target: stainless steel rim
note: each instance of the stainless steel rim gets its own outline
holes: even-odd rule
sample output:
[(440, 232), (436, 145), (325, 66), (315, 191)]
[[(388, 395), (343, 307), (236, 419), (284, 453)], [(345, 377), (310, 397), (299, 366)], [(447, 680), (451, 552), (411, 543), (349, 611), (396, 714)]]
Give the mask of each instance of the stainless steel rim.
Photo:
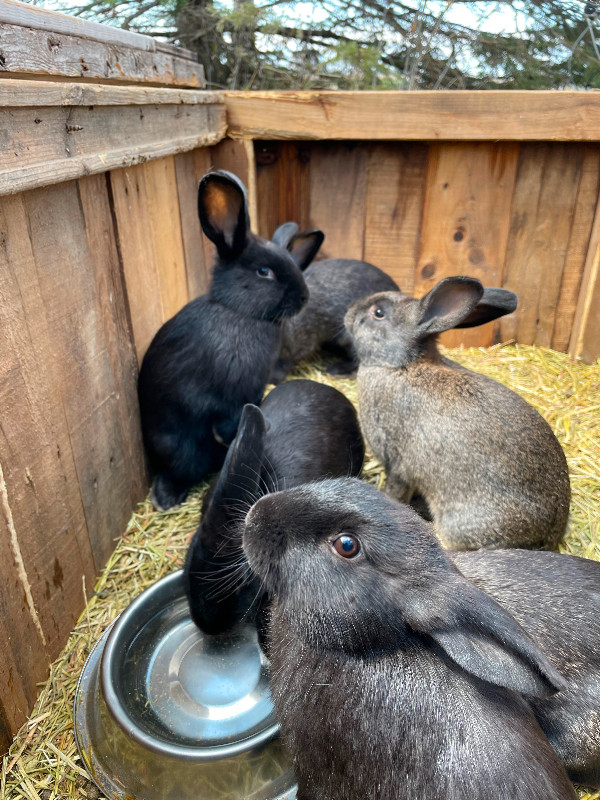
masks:
[(116, 661), (120, 654), (121, 632), (142, 605), (151, 605), (154, 599), (159, 608), (158, 597), (176, 597), (183, 580), (183, 571), (179, 570), (155, 583), (139, 595), (118, 618), (113, 625), (105, 645), (100, 668), (100, 678), (102, 695), (111, 715), (124, 732), (138, 743), (149, 750), (158, 754), (197, 761), (210, 761), (241, 754), (267, 743), (274, 739), (279, 733), (279, 726), (277, 722), (260, 732), (238, 742), (202, 748), (173, 744), (156, 739), (145, 732), (131, 717), (123, 706), (114, 688), (110, 677)]
[[(124, 787), (119, 785), (112, 780), (100, 763), (88, 764), (86, 751), (93, 744), (90, 740), (86, 724), (87, 710), (87, 704), (95, 698), (95, 690), (99, 681), (100, 662), (107, 639), (117, 620), (114, 620), (94, 645), (86, 661), (77, 683), (73, 712), (75, 740), (81, 763), (85, 767), (90, 779), (106, 797), (121, 798), (127, 795)], [(295, 800), (297, 789), (294, 785), (291, 789), (272, 799), (274, 800)], [(83, 684), (86, 679), (94, 678), (94, 673), (97, 679), (84, 691)]]

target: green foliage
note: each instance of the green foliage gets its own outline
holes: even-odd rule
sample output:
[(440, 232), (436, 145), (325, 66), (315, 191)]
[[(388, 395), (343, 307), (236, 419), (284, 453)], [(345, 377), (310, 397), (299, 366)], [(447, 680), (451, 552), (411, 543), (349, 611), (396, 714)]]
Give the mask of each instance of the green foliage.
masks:
[(270, 88), (409, 89), (438, 88), (517, 89), (583, 87), (600, 87), (600, 44), (594, 45), (594, 34), (600, 37), (600, 20), (584, 17), (584, 3), (577, 0), (501, 0), (497, 2), (466, 2), (462, 0), (254, 0), (91, 0), (77, 10), (66, 0), (36, 0), (62, 5), (62, 10), (157, 36), (197, 51), (210, 85), (218, 88)]

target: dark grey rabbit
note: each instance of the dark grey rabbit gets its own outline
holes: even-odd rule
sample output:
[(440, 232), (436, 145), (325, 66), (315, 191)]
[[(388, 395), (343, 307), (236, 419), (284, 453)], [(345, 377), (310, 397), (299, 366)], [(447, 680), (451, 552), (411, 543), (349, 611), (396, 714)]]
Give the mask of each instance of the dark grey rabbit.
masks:
[(448, 554), (465, 577), (493, 598), (518, 621), (567, 681), (567, 687), (550, 698), (542, 699), (530, 698), (529, 702), (540, 725), (573, 781), (600, 789), (600, 562), (557, 553), (522, 550), (483, 550)]
[(517, 394), (496, 381), (462, 367), (439, 353), (436, 341), (438, 334), (458, 325), (473, 313), (485, 294), (480, 282), (469, 277), (445, 278), (420, 300), (392, 292), (377, 294), (354, 303), (346, 315), (346, 325), (353, 338), (360, 362), (357, 378), (359, 417), (365, 438), (387, 471), (387, 493), (408, 504), (414, 494), (422, 496), (430, 509), (437, 533), (444, 545), (457, 549), (500, 547), (554, 548), (562, 537), (568, 520), (570, 488), (566, 458), (558, 441), (542, 416)]
[[(301, 311), (282, 325), (282, 341), (280, 353), (271, 376), (272, 381), (277, 383), (283, 379), (295, 364), (312, 356), (322, 348), (339, 355), (342, 359), (329, 366), (328, 373), (348, 376), (358, 369), (358, 361), (352, 340), (344, 325), (344, 316), (352, 303), (361, 298), (379, 292), (400, 290), (394, 280), (375, 265), (364, 261), (348, 259), (327, 259), (312, 263), (303, 273), (309, 290), (309, 300)], [(481, 301), (477, 309), (457, 327), (474, 327), (514, 311), (517, 305), (517, 296), (507, 289), (486, 287)], [(306, 234), (298, 234), (298, 227), (289, 222), (282, 232), (287, 243)]]
[(308, 380), (294, 380), (272, 389), (260, 408), (248, 404), (244, 409), (237, 435), (229, 449), (223, 469), (207, 495), (203, 505), (201, 523), (190, 544), (184, 569), (184, 580), (192, 617), (201, 630), (210, 634), (224, 633), (250, 612), (257, 619), (261, 636), (263, 613), (268, 600), (262, 596), (259, 582), (250, 578), (241, 547), (241, 533), (237, 534), (245, 511), (263, 493), (327, 477), (359, 475), (364, 457), (364, 448), (355, 409), (347, 398), (334, 388)]
[[(309, 291), (309, 301), (296, 317), (286, 320), (282, 327), (282, 341), (280, 353), (271, 376), (273, 382), (281, 382), (295, 364), (314, 355), (321, 347), (328, 348), (341, 356), (342, 360), (335, 363), (327, 370), (332, 374), (350, 374), (356, 371), (357, 363), (352, 343), (344, 326), (344, 316), (351, 303), (357, 299), (381, 291), (395, 290), (399, 288), (392, 278), (374, 265), (364, 261), (349, 259), (327, 259), (312, 263), (305, 271), (304, 275)], [(299, 236), (297, 226), (285, 229), (290, 241)]]
[(524, 696), (548, 698), (566, 686), (564, 680), (518, 623), (492, 599), (463, 577), (434, 537), (430, 526), (413, 511), (359, 480), (341, 479), (308, 484), (261, 498), (246, 515), (242, 544), (250, 566), (273, 600), (269, 630), (272, 694), (283, 738), (293, 756), (298, 780), (298, 800), (354, 800), (360, 798), (427, 800), (565, 800), (576, 796), (564, 769), (541, 730)]
[(191, 487), (222, 465), (226, 451), (222, 444), (233, 440), (244, 403), (259, 403), (280, 346), (281, 321), (299, 311), (309, 296), (301, 271), (316, 254), (323, 240), (323, 232), (313, 231), (290, 243), (289, 250), (250, 233), (245, 187), (236, 176), (222, 170), (206, 174), (199, 183), (198, 212), (203, 231), (216, 246), (217, 256), (208, 293), (190, 302), (160, 328), (144, 357), (139, 376), (138, 389), (144, 442), (151, 468), (154, 473), (153, 500), (158, 507), (167, 508), (182, 501)]

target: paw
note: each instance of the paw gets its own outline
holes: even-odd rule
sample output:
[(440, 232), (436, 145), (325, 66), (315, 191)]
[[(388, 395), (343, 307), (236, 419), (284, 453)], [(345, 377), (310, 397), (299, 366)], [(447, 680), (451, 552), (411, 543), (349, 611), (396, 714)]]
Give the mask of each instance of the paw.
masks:
[(177, 484), (169, 480), (165, 475), (160, 474), (155, 477), (151, 490), (150, 498), (155, 508), (160, 511), (165, 511), (183, 502), (187, 497), (190, 487), (183, 489), (181, 484)]

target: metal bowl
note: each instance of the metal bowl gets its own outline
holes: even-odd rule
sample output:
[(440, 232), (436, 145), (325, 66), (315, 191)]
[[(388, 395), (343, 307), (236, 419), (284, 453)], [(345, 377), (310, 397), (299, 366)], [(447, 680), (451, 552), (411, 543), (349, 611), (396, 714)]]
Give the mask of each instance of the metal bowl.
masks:
[(269, 692), (266, 661), (259, 647), (255, 629), (249, 625), (228, 636), (204, 637), (190, 619), (181, 570), (162, 579), (141, 594), (100, 638), (87, 660), (78, 683), (74, 711), (75, 735), (79, 752), (94, 782), (108, 798), (155, 800), (293, 800), (295, 779), (289, 759), (278, 738), (279, 730)]

